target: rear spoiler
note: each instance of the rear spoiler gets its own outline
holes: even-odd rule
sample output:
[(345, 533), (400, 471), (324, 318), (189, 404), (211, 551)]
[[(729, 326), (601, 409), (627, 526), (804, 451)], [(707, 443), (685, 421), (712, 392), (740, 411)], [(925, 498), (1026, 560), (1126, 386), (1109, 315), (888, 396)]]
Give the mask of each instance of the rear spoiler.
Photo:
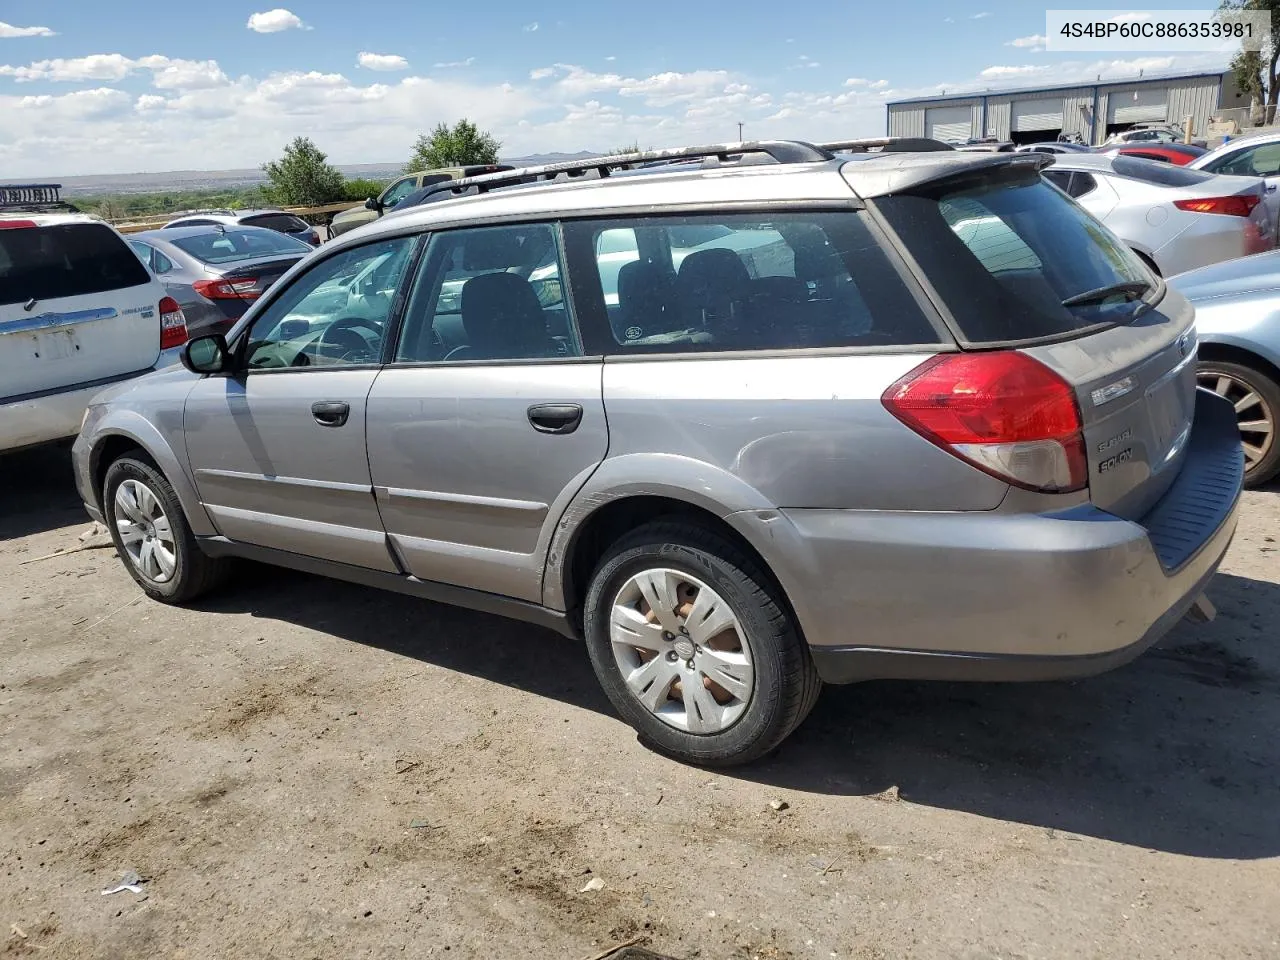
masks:
[(1054, 156), (1035, 153), (973, 152), (953, 151), (945, 155), (914, 153), (847, 163), (842, 169), (843, 174), (858, 196), (865, 199), (905, 192), (928, 184), (995, 173), (1006, 167), (1009, 172), (1038, 172), (1053, 164)]

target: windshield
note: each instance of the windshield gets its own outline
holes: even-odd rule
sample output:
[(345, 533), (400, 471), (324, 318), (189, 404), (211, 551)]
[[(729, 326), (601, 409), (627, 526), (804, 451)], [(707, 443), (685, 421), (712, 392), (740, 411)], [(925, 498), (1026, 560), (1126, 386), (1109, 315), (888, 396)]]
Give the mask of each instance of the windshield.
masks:
[(40, 227), (0, 230), (0, 304), (4, 305), (93, 294), (149, 283), (150, 275), (138, 258), (119, 236), (106, 226), (92, 223), (76, 223)]
[(951, 311), (963, 339), (970, 343), (995, 343), (1059, 337), (1103, 324), (1126, 322), (1145, 306), (1141, 300), (1160, 285), (1138, 258), (1107, 229), (1074, 202), (1033, 174), (1006, 174), (1000, 179), (884, 198), (876, 203)]
[(221, 264), (272, 256), (299, 255), (311, 252), (310, 246), (287, 235), (272, 230), (260, 229), (229, 229), (169, 240), (175, 246), (206, 264)]

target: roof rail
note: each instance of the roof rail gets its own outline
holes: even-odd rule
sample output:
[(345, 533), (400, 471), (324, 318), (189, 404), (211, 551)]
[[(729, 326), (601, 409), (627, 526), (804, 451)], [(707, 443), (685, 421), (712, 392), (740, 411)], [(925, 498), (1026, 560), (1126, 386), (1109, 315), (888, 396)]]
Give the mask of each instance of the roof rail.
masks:
[(64, 207), (69, 205), (59, 197), (62, 184), (2, 184), (0, 188), (0, 208)]
[(826, 161), (834, 156), (828, 151), (801, 141), (772, 140), (768, 141), (750, 141), (609, 155), (580, 160), (561, 162), (444, 181), (431, 187), (427, 195), (445, 192), (460, 194), (474, 187), (479, 194), (496, 188), (552, 180), (562, 175), (572, 179), (594, 172), (599, 179), (609, 176), (612, 170), (686, 160), (714, 158), (722, 162), (743, 155), (767, 155), (780, 164)]
[(936, 139), (921, 137), (882, 137), (817, 143), (816, 146), (827, 151), (861, 153), (870, 152), (877, 147), (879, 152), (929, 152), (954, 150), (952, 146)]

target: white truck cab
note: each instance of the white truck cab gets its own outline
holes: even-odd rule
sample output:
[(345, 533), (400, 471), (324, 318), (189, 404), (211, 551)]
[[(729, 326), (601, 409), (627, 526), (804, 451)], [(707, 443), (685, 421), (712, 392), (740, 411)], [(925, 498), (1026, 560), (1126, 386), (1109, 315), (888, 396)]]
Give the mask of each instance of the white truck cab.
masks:
[(57, 184), (0, 185), (0, 453), (75, 436), (90, 398), (104, 387), (175, 362), (187, 336), (183, 312), (113, 227), (60, 201)]

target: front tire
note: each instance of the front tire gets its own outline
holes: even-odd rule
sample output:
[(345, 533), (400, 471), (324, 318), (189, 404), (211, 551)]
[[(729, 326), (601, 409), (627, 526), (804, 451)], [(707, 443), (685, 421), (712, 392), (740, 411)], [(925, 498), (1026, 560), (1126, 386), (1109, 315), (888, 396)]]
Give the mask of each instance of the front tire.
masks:
[(1208, 360), (1198, 363), (1197, 384), (1225, 397), (1235, 408), (1245, 460), (1244, 486), (1250, 488), (1262, 486), (1280, 474), (1280, 439), (1276, 438), (1277, 422), (1280, 417), (1280, 385), (1261, 371), (1246, 365), (1225, 361)]
[(210, 558), (199, 549), (171, 484), (153, 464), (138, 457), (126, 456), (114, 461), (107, 470), (104, 483), (103, 513), (117, 550), (126, 568), (147, 596), (158, 601), (171, 604), (186, 603), (209, 591), (223, 580), (227, 567), (225, 560)]
[(778, 588), (741, 549), (714, 532), (683, 522), (655, 522), (629, 533), (605, 554), (592, 577), (585, 602), (584, 625), (589, 654), (599, 681), (619, 714), (656, 750), (679, 761), (709, 766), (727, 766), (749, 762), (771, 751), (805, 719), (820, 693), (821, 681)]

